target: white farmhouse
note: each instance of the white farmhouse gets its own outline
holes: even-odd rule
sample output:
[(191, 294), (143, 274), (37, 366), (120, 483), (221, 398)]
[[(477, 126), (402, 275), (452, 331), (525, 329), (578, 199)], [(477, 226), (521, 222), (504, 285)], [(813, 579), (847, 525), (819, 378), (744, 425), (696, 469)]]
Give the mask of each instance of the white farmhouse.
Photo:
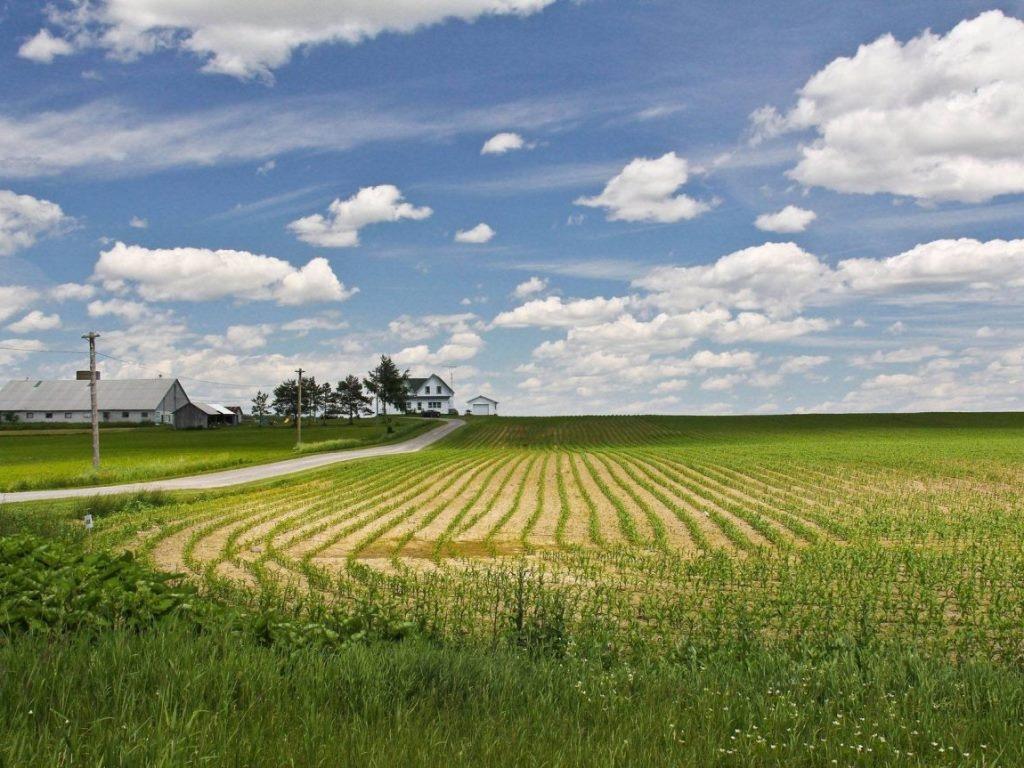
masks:
[(467, 401), (471, 414), (477, 416), (487, 416), (498, 415), (498, 401), (481, 394)]
[(435, 373), (425, 378), (408, 378), (408, 397), (407, 412), (412, 413), (427, 411), (436, 411), (442, 414), (447, 414), (453, 407), (454, 390)]

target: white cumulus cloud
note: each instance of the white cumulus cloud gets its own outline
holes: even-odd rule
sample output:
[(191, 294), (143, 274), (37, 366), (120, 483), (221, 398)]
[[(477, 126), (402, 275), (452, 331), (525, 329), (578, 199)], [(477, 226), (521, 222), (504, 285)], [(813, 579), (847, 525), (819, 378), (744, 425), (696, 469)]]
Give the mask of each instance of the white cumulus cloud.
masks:
[(361, 188), (355, 195), (345, 200), (336, 199), (329, 205), (327, 216), (316, 214), (293, 221), (287, 226), (301, 241), (323, 247), (353, 247), (359, 245), (359, 232), (364, 226), (384, 222), (395, 222), (403, 219), (420, 220), (428, 218), (434, 212), (428, 207), (417, 207), (405, 201), (400, 190), (392, 184)]
[(621, 172), (609, 181), (600, 195), (578, 198), (575, 203), (582, 206), (606, 208), (608, 220), (619, 221), (648, 221), (668, 223), (692, 219), (711, 209), (713, 203), (698, 200), (676, 191), (689, 180), (689, 168), (687, 160), (670, 152), (659, 158), (636, 158), (624, 167)]
[(55, 329), (60, 327), (61, 323), (61, 317), (57, 314), (52, 314), (48, 315), (38, 310), (33, 310), (16, 322), (9, 324), (8, 329), (16, 333), (29, 333)]
[(481, 244), (489, 242), (496, 235), (495, 230), (485, 223), (482, 222), (467, 230), (458, 230), (454, 238), (456, 242), (471, 244)]
[(787, 205), (781, 210), (775, 213), (759, 215), (755, 221), (755, 226), (760, 230), (781, 233), (792, 233), (804, 231), (810, 223), (816, 219), (816, 212), (791, 205)]
[(427, 344), (423, 344), (404, 348), (393, 355), (397, 364), (404, 366), (443, 366), (466, 361), (476, 356), (485, 346), (484, 340), (476, 333), (472, 331), (463, 331), (452, 334), (448, 342), (442, 345), (435, 351), (431, 351)]
[[(331, 43), (357, 44), (386, 32), (406, 33), (453, 18), (470, 22), (484, 15), (527, 15), (541, 11), (556, 0), (372, 0), (288, 0), (210, 0), (200, 3), (189, 0), (99, 0), (95, 3), (77, 4), (66, 12), (51, 12), (51, 21), (68, 29), (80, 46), (94, 45), (110, 50), (113, 56), (126, 61), (170, 47), (193, 53), (203, 61), (202, 71), (244, 78), (272, 79), (272, 71), (286, 64), (296, 49)], [(47, 49), (40, 43), (40, 55)]]
[(797, 104), (785, 115), (769, 107), (757, 111), (752, 118), (761, 136), (808, 129), (817, 132), (817, 139), (802, 148), (802, 158), (789, 175), (800, 183), (850, 193), (891, 193), (925, 200), (977, 202), (1024, 191), (1024, 65), (1024, 22), (995, 10), (961, 22), (943, 36), (927, 31), (903, 44), (889, 33), (859, 48), (854, 55), (837, 58), (808, 80), (799, 92)]
[(166, 249), (154, 249), (117, 242), (111, 249), (101, 252), (93, 276), (112, 289), (131, 287), (146, 301), (204, 301), (223, 298), (274, 301), (282, 305), (294, 305), (317, 302), (344, 301), (359, 289), (348, 288), (338, 280), (326, 259), (318, 256), (299, 269), (282, 259), (241, 251), (183, 247)]
[(144, 303), (124, 299), (112, 298), (113, 299), (91, 301), (87, 306), (87, 311), (90, 317), (116, 316), (130, 322), (137, 321), (152, 314), (150, 307)]
[(42, 29), (34, 36), (22, 44), (18, 50), (18, 56), (40, 63), (51, 63), (56, 57), (69, 55), (74, 52), (74, 47), (68, 40), (54, 36), (48, 29)]
[(799, 355), (788, 358), (779, 368), (779, 374), (804, 374), (830, 361), (830, 356), (820, 355)]
[(65, 215), (60, 206), (54, 203), (27, 195), (19, 194), (9, 190), (0, 190), (0, 256), (12, 254), (19, 250), (30, 247), (41, 237), (57, 233), (70, 224), (71, 219)]
[(51, 288), (48, 292), (49, 296), (54, 300), (60, 302), (71, 300), (82, 301), (90, 299), (94, 297), (96, 293), (95, 286), (87, 284), (67, 283), (63, 283)]
[(858, 258), (845, 260), (839, 263), (837, 271), (839, 277), (852, 291), (875, 292), (909, 289), (927, 290), (940, 293), (953, 292), (959, 299), (974, 294), (990, 295), (1024, 287), (1024, 239), (980, 241), (968, 238), (933, 240), (894, 256), (881, 259)]
[(504, 154), (511, 151), (526, 149), (532, 149), (534, 144), (526, 142), (520, 134), (512, 132), (502, 132), (493, 136), (485, 142), (481, 149), (481, 155), (492, 154)]
[(532, 275), (529, 279), (518, 284), (512, 292), (512, 296), (517, 299), (523, 299), (527, 297), (543, 291), (547, 289), (548, 283), (547, 279), (542, 278)]
[(606, 299), (600, 296), (588, 299), (573, 299), (564, 301), (559, 296), (550, 296), (546, 298), (530, 301), (514, 309), (501, 313), (495, 317), (492, 324), (497, 327), (572, 327), (603, 322), (615, 318), (629, 307), (629, 299), (617, 297)]
[(662, 307), (678, 310), (694, 309), (712, 303), (719, 303), (743, 310), (765, 310), (774, 316), (793, 313), (810, 298), (828, 289), (834, 279), (828, 266), (793, 243), (766, 243), (725, 255), (712, 264), (687, 267), (660, 267), (635, 280), (633, 284), (654, 294), (647, 300)]
[(29, 307), (38, 297), (38, 292), (26, 286), (12, 285), (0, 285), (0, 322)]

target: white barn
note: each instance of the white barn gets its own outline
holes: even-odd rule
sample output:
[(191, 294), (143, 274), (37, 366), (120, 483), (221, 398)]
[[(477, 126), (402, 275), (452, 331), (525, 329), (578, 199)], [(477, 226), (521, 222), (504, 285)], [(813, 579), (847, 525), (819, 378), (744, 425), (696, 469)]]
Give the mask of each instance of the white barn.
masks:
[[(20, 380), (10, 381), (0, 389), (0, 419), (12, 414), (22, 423), (72, 424), (91, 421), (89, 381), (85, 379), (69, 380)], [(105, 380), (97, 380), (98, 415), (101, 422), (158, 423), (175, 424), (175, 413), (190, 402), (178, 379), (153, 379)]]
[(482, 416), (487, 416), (498, 415), (498, 401), (481, 394), (467, 401), (471, 415)]
[(427, 411), (436, 411), (442, 414), (447, 414), (453, 407), (454, 390), (436, 374), (423, 378), (409, 378), (408, 385), (407, 413), (413, 413)]

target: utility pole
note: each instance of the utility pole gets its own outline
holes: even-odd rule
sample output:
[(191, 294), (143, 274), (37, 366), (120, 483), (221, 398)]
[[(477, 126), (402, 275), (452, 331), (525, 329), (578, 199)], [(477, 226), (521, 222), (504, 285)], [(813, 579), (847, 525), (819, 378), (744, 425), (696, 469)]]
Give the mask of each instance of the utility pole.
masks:
[(301, 432), (302, 410), (302, 375), (304, 372), (301, 367), (296, 371), (298, 375), (297, 384), (297, 404), (296, 423), (297, 431), (296, 444), (301, 445)]
[[(454, 397), (454, 372), (455, 368), (452, 366), (448, 366), (449, 374), (449, 380), (448, 384), (451, 389), (453, 393), (453, 399)], [(451, 404), (454, 405), (454, 402)], [(457, 412), (457, 406), (456, 409)]]
[(90, 385), (92, 448), (92, 462), (95, 470), (100, 469), (99, 429), (96, 360), (96, 349), (95, 340), (101, 335), (91, 331), (81, 337), (87, 340), (89, 345), (90, 369)]

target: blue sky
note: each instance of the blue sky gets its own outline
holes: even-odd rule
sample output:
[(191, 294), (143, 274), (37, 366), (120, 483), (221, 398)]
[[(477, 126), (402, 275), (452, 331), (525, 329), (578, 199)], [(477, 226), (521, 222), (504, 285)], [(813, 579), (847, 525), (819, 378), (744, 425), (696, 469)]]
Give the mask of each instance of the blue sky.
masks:
[(845, 4), (712, 2), (565, 0), (316, 1), (212, 0), (200, 6), (183, 0), (6, 3), (0, 17), (0, 378), (67, 376), (82, 365), (82, 331), (98, 329), (105, 376), (178, 375), (192, 395), (241, 403), (301, 366), (323, 380), (366, 370), (381, 352), (420, 374), (454, 368), (459, 400), (486, 392), (508, 413), (721, 413), (1022, 408), (1024, 396), (1024, 3), (922, 2)]

